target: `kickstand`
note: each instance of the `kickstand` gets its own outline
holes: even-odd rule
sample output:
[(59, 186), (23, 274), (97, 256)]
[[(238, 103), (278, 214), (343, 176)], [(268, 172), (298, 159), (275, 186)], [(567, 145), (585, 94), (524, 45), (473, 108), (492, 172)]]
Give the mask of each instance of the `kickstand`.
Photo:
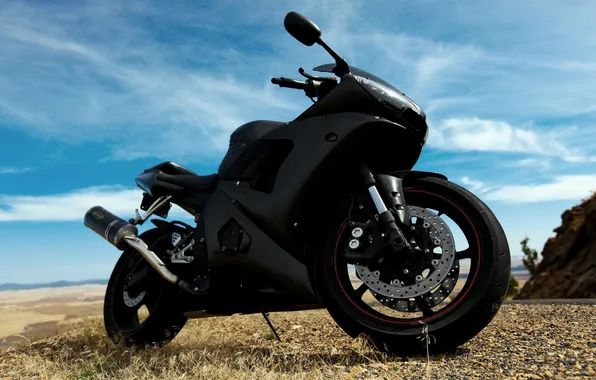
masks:
[(275, 328), (272, 324), (269, 318), (268, 313), (263, 312), (262, 314), (266, 321), (269, 326), (273, 332), (279, 342), (281, 342), (281, 340)]

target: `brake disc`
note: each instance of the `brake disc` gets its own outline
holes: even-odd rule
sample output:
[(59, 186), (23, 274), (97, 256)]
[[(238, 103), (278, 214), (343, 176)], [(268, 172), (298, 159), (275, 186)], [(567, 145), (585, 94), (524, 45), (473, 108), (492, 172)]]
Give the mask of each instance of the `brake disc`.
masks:
[(145, 289), (143, 291), (139, 293), (136, 297), (131, 297), (127, 291), (123, 291), (123, 299), (126, 306), (130, 307), (134, 307), (138, 305), (143, 299), (146, 293)]
[[(454, 265), (444, 280), (440, 284), (439, 286), (422, 296), (426, 305), (430, 308), (438, 305), (446, 299), (452, 292), (456, 284), (459, 277), (459, 263), (457, 260)], [(402, 312), (415, 312), (422, 311), (415, 300), (405, 299), (399, 299), (386, 297), (371, 290), (371, 292), (380, 303), (389, 308)]]
[[(367, 266), (361, 265), (355, 266), (358, 276), (368, 287), (372, 293), (384, 298), (407, 300), (433, 291), (449, 277), (451, 278), (456, 272), (452, 270), (456, 262), (455, 257), (455, 242), (451, 231), (445, 221), (433, 212), (421, 207), (413, 206), (407, 206), (411, 217), (415, 217), (429, 224), (429, 236), (435, 247), (440, 247), (442, 251), (440, 258), (432, 261), (432, 268), (425, 276), (421, 274), (422, 279), (414, 284), (405, 285), (400, 282), (394, 282), (388, 283), (381, 280), (379, 271), (372, 272)], [(449, 287), (451, 282), (456, 282), (454, 281), (446, 281)], [(457, 267), (457, 276), (459, 274), (459, 267)], [(453, 284), (451, 290), (456, 285)]]

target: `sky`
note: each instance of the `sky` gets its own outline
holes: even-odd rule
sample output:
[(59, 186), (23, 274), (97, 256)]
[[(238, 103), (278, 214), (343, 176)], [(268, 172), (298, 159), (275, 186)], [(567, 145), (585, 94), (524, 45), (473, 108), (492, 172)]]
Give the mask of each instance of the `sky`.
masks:
[[(429, 140), (415, 169), (439, 172), (478, 195), (493, 210), (505, 228), (514, 261), (521, 257), (520, 242), (527, 235), (531, 246), (540, 251), (559, 223), (562, 212), (596, 191), (596, 26), (593, 22), (596, 6), (593, 1), (416, 1), (380, 0), (230, 1), (101, 1), (55, 2), (5, 0), (0, 8), (0, 275), (0, 282), (39, 282), (107, 278), (120, 253), (84, 226), (81, 219), (89, 207), (99, 204), (127, 219), (140, 204), (141, 192), (134, 186), (134, 177), (148, 167), (163, 161), (175, 161), (201, 174), (212, 174), (224, 156), (230, 132), (245, 122), (258, 119), (291, 121), (312, 103), (303, 93), (270, 85), (270, 77), (300, 77), (297, 70), (333, 61), (320, 46), (303, 46), (285, 31), (282, 18), (291, 10), (301, 12), (320, 26), (324, 40), (353, 65), (371, 72), (398, 87), (425, 109), (430, 127)], [(171, 217), (183, 218), (178, 208)]]

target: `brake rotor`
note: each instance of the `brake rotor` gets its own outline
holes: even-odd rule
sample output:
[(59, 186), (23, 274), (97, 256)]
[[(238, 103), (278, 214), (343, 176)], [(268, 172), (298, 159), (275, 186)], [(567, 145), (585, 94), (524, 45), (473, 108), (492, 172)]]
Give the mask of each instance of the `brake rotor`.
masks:
[[(422, 296), (425, 304), (430, 308), (438, 305), (446, 299), (452, 292), (456, 284), (459, 277), (459, 261), (456, 261), (454, 265), (439, 286)], [(371, 292), (378, 301), (385, 306), (401, 312), (417, 312), (422, 311), (415, 300), (405, 299), (399, 299), (386, 297), (371, 290)]]
[[(413, 206), (408, 206), (410, 218), (415, 217), (418, 219), (422, 219), (424, 224), (428, 223), (429, 236), (435, 248), (440, 246), (442, 253), (439, 259), (432, 260), (432, 267), (426, 275), (420, 274), (421, 279), (414, 284), (405, 284), (399, 281), (392, 281), (388, 283), (381, 280), (379, 271), (371, 271), (368, 266), (360, 265), (355, 265), (356, 271), (358, 276), (378, 299), (385, 298), (403, 300), (407, 303), (409, 299), (429, 293), (436, 288), (440, 289), (447, 278), (453, 274), (454, 264), (458, 265), (455, 259), (455, 243), (453, 235), (450, 229), (443, 219), (433, 212), (421, 207)], [(455, 281), (447, 281), (448, 286)], [(432, 251), (430, 253), (426, 252), (420, 254), (433, 254)], [(459, 267), (457, 267), (457, 275), (459, 275)]]
[(139, 293), (136, 297), (131, 297), (127, 291), (123, 291), (123, 299), (126, 306), (130, 307), (134, 307), (138, 305), (143, 299), (146, 293), (145, 289), (143, 291)]

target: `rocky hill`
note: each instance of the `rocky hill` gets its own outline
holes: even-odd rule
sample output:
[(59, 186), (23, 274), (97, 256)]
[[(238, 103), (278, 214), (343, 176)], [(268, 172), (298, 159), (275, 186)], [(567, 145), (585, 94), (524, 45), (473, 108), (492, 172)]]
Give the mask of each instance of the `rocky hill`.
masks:
[(524, 286), (516, 298), (521, 299), (548, 298), (596, 298), (596, 194), (580, 204), (562, 213), (562, 225), (553, 230), (557, 235), (549, 239), (544, 246), (542, 254), (542, 260), (538, 266), (537, 272)]

